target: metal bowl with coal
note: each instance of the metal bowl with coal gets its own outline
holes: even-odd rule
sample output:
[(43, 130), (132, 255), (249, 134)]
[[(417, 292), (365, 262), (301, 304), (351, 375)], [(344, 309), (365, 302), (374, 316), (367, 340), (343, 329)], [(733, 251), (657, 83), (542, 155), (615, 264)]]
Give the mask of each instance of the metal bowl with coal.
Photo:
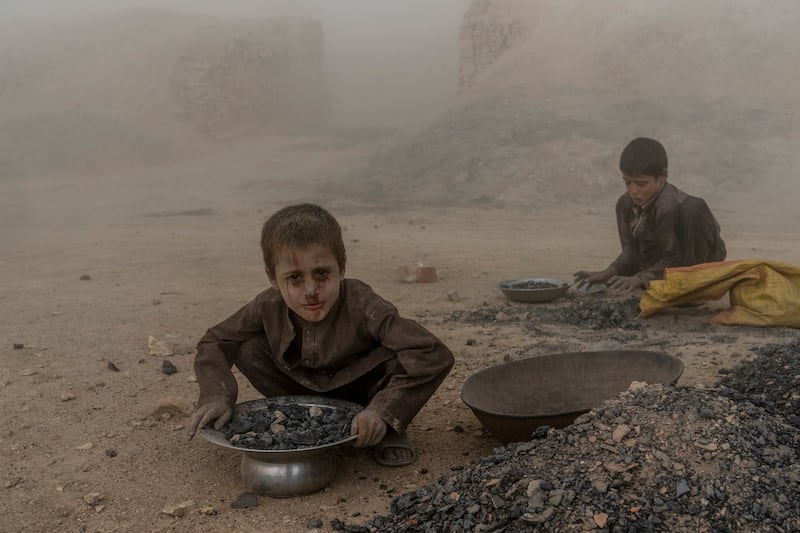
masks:
[(310, 396), (279, 396), (236, 404), (231, 420), (219, 431), (209, 428), (201, 429), (199, 433), (210, 442), (242, 453), (241, 474), (244, 483), (252, 492), (273, 497), (290, 497), (313, 493), (329, 485), (335, 477), (336, 467), (335, 451), (356, 439), (350, 435), (351, 419), (363, 409), (362, 405), (340, 399)]
[(677, 357), (660, 352), (621, 350), (617, 351), (572, 352), (534, 357), (488, 367), (473, 374), (464, 383), (461, 394), (462, 401), (469, 407), (485, 429), (503, 443), (530, 441), (536, 429), (545, 426), (561, 428), (572, 424), (576, 418), (628, 389), (633, 381), (652, 383), (675, 384), (683, 372), (684, 364)]
[(566, 295), (570, 285), (567, 281), (559, 278), (525, 278), (521, 279), (500, 281), (496, 284), (508, 299), (515, 302), (528, 303), (539, 303), (553, 301)]

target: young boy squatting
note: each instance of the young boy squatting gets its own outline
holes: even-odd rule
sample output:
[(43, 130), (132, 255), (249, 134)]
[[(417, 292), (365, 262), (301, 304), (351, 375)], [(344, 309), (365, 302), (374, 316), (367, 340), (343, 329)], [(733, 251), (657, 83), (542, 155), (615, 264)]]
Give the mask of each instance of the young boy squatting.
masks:
[(708, 262), (723, 261), (726, 256), (725, 244), (720, 236), (720, 226), (703, 199), (689, 195), (668, 182), (668, 164), (666, 151), (659, 141), (646, 138), (636, 138), (627, 145), (620, 156), (620, 167), (627, 190), (618, 200), (616, 206), (616, 217), (622, 252), (604, 271), (579, 271), (574, 274), (577, 288), (587, 285), (605, 284), (613, 290), (623, 292), (646, 288), (649, 281), (663, 278), (666, 267), (686, 266)]
[(366, 407), (352, 421), (351, 429), (356, 447), (374, 447), (373, 455), (378, 464), (400, 466), (413, 462), (417, 455), (407, 439), (406, 427), (438, 388), (454, 364), (453, 354), (438, 338), (414, 321), (401, 317), (396, 308), (358, 279), (344, 279), (346, 256), (340, 225), (329, 212), (314, 204), (301, 204), (283, 208), (271, 216), (262, 227), (261, 244), (266, 273), (272, 285), (227, 319), (209, 329), (199, 342), (194, 366), (200, 390), (198, 406), (187, 427), (189, 439), (200, 429), (213, 421), (215, 429), (221, 429), (230, 418), (238, 395), (238, 386), (231, 369), (234, 364), (256, 389), (266, 397), (287, 395), (312, 395), (334, 397), (356, 402)]

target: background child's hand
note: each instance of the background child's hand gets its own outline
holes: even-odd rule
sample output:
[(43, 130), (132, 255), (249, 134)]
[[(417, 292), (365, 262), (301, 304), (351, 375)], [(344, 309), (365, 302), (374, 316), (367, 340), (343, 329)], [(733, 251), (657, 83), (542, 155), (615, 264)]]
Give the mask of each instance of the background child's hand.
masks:
[(610, 279), (607, 284), (610, 289), (617, 292), (626, 293), (631, 292), (637, 289), (644, 288), (644, 284), (639, 277), (634, 275), (635, 276), (615, 276)]
[(576, 288), (580, 288), (585, 285), (604, 284), (611, 279), (615, 274), (614, 270), (609, 269), (601, 271), (579, 271), (573, 274), (576, 284)]
[(366, 409), (356, 415), (353, 419), (351, 426), (351, 435), (357, 435), (355, 443), (355, 447), (370, 447), (379, 443), (385, 436), (387, 432), (387, 428), (386, 424), (378, 414), (373, 411)]
[(232, 416), (232, 407), (225, 402), (221, 401), (214, 401), (206, 404), (197, 409), (189, 421), (186, 434), (189, 439), (193, 437), (198, 429), (205, 427), (210, 422), (216, 419), (214, 429), (219, 430), (229, 421)]

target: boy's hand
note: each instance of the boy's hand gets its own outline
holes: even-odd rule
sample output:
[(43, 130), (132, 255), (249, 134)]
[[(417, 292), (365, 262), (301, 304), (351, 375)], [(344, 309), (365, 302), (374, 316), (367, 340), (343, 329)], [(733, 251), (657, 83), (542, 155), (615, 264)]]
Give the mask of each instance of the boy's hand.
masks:
[(638, 276), (613, 276), (608, 282), (608, 286), (611, 290), (622, 293), (628, 293), (638, 289), (645, 288), (645, 285)]
[(221, 401), (216, 401), (204, 405), (197, 409), (191, 418), (188, 424), (186, 434), (188, 439), (192, 439), (198, 429), (205, 427), (210, 422), (216, 419), (214, 426), (214, 430), (219, 430), (231, 419), (233, 411), (232, 407), (226, 403)]
[(356, 415), (353, 419), (351, 426), (351, 435), (357, 435), (355, 443), (355, 447), (370, 447), (379, 443), (385, 436), (387, 432), (387, 425), (379, 415), (373, 411), (366, 409)]
[(579, 271), (573, 274), (576, 283), (575, 287), (579, 289), (585, 285), (604, 284), (614, 277), (615, 273), (612, 269), (607, 269), (602, 271)]

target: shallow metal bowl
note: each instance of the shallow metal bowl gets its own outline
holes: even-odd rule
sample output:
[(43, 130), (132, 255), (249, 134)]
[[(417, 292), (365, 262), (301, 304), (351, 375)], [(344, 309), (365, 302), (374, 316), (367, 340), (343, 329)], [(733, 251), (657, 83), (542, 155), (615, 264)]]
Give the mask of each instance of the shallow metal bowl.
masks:
[(678, 357), (658, 352), (624, 350), (618, 351), (572, 352), (535, 357), (492, 366), (477, 372), (469, 377), (462, 387), (461, 398), (488, 431), (504, 443), (529, 441), (536, 428), (545, 425), (556, 428), (568, 426), (580, 415), (627, 390), (632, 380), (652, 383), (675, 384), (683, 372), (684, 365)]
[[(524, 279), (508, 280), (502, 281), (497, 283), (498, 288), (503, 292), (508, 299), (516, 302), (529, 303), (538, 303), (552, 301), (562, 297), (567, 293), (570, 285), (567, 281), (559, 278), (522, 278)], [(556, 286), (549, 288), (524, 288), (528, 283), (548, 283)]]
[[(230, 443), (222, 432), (208, 428), (203, 428), (198, 432), (209, 442), (227, 448), (242, 452), (241, 474), (244, 484), (252, 491), (262, 495), (277, 497), (291, 497), (313, 493), (329, 485), (335, 477), (336, 468), (335, 459), (335, 450), (355, 440), (356, 436), (349, 436), (333, 443), (290, 450), (261, 450), (238, 447)], [(327, 409), (353, 410), (360, 411), (364, 407), (355, 403), (339, 399), (311, 396), (281, 396), (256, 400), (237, 404), (234, 409), (234, 414), (245, 414), (259, 410), (274, 409), (276, 405), (300, 405), (310, 407), (316, 406)]]

